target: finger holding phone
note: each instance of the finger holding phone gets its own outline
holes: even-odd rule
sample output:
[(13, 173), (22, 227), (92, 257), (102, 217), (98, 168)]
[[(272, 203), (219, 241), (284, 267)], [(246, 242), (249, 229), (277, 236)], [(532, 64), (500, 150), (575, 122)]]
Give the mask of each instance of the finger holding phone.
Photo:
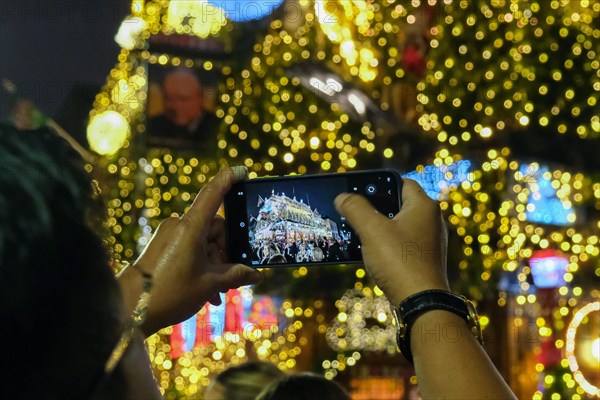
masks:
[(335, 201), (336, 209), (347, 219), (362, 241), (362, 255), (367, 269), (372, 277), (393, 304), (398, 304), (407, 297), (422, 290), (433, 289), (449, 290), (446, 272), (447, 234), (438, 203), (428, 197), (420, 186), (414, 180), (404, 179), (402, 193), (402, 207), (392, 220), (375, 209), (365, 197), (353, 194), (340, 194)]
[(127, 290), (124, 294), (126, 303), (133, 308), (143, 288), (139, 272), (132, 269), (138, 269), (153, 276), (153, 283), (147, 319), (142, 328), (147, 335), (152, 334), (160, 329), (183, 321), (195, 313), (208, 301), (214, 304), (220, 304), (220, 293), (240, 286), (259, 283), (263, 275), (257, 270), (241, 264), (227, 262), (225, 254), (225, 226), (224, 219), (216, 214), (225, 196), (233, 184), (246, 178), (248, 170), (244, 167), (235, 167), (222, 170), (201, 190), (188, 211), (179, 218), (171, 217), (164, 220), (130, 271), (124, 271), (120, 279), (128, 280), (126, 284)]
[[(430, 290), (449, 291), (446, 269), (447, 233), (438, 204), (429, 198), (417, 183), (408, 179), (404, 179), (402, 194), (403, 208), (393, 219), (388, 219), (377, 211), (364, 197), (352, 194), (341, 194), (336, 198), (335, 205), (339, 212), (346, 217), (360, 237), (363, 246), (362, 253), (366, 268), (377, 285), (381, 288), (393, 307), (398, 307), (402, 301)], [(495, 367), (463, 318), (452, 312), (442, 309), (431, 309), (418, 315), (407, 328), (410, 333), (408, 341), (422, 398), (497, 399), (512, 399), (516, 398)], [(445, 334), (447, 328), (452, 330), (452, 338)]]

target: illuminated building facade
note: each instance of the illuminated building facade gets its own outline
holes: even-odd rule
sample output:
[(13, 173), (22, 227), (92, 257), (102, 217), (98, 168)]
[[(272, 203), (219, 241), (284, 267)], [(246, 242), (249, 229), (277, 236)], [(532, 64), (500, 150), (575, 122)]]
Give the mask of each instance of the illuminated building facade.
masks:
[(272, 192), (271, 196), (265, 200), (259, 197), (259, 201), (262, 205), (259, 211), (254, 229), (254, 240), (263, 240), (272, 239), (279, 240), (286, 239), (288, 242), (302, 240), (314, 240), (318, 238), (334, 239), (339, 240), (339, 232), (337, 223), (328, 218), (323, 218), (315, 207), (314, 211), (307, 203), (302, 200), (298, 201), (295, 196), (291, 198), (285, 195), (285, 193), (279, 194)]

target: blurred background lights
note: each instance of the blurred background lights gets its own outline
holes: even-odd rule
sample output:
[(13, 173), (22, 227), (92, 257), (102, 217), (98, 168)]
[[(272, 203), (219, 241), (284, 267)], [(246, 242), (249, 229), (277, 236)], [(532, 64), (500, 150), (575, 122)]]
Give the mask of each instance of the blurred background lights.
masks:
[(87, 128), (87, 137), (92, 150), (101, 155), (111, 155), (117, 152), (124, 144), (130, 133), (129, 123), (122, 115), (115, 111), (106, 111), (95, 116), (90, 122)]
[(209, 0), (208, 3), (223, 10), (227, 18), (236, 22), (241, 22), (257, 20), (272, 14), (285, 0)]
[(598, 361), (596, 362), (600, 362), (600, 338), (596, 338), (592, 343), (592, 347), (591, 352), (593, 357)]
[(491, 137), (492, 133), (492, 132), (491, 128), (487, 127), (485, 127), (481, 129), (480, 132), (481, 137), (486, 138), (487, 138)]
[(183, 33), (186, 27), (190, 27), (192, 33), (202, 38), (217, 34), (223, 26), (227, 24), (225, 13), (222, 9), (210, 3), (206, 0), (196, 0), (194, 1), (185, 0), (181, 1), (170, 1), (167, 15), (167, 22), (169, 26), (179, 33)]
[(545, 224), (560, 225), (564, 226), (574, 224), (576, 216), (575, 212), (570, 203), (559, 198), (559, 193), (567, 192), (557, 190), (555, 180), (550, 172), (549, 166), (540, 166), (536, 163), (534, 164), (523, 164), (520, 168), (524, 180), (528, 185), (530, 192), (526, 209), (526, 220)]
[(343, 87), (341, 83), (334, 79), (330, 78), (325, 82), (321, 81), (318, 77), (311, 77), (310, 80), (310, 85), (316, 89), (320, 91), (329, 96), (333, 96), (341, 91)]
[(115, 40), (121, 47), (125, 49), (130, 50), (134, 49), (137, 41), (141, 33), (147, 28), (147, 24), (143, 18), (139, 17), (132, 17), (124, 20), (120, 26), (118, 31), (115, 36)]
[(529, 264), (535, 286), (539, 288), (557, 288), (563, 286), (565, 283), (564, 275), (567, 271), (567, 268), (569, 264), (569, 259), (555, 250), (547, 249), (534, 252), (529, 260)]
[(356, 94), (352, 93), (348, 95), (348, 101), (353, 105), (357, 113), (361, 115), (364, 115), (366, 111), (366, 105)]
[(469, 160), (459, 160), (448, 165), (444, 164), (440, 165), (433, 165), (421, 166), (416, 170), (403, 175), (403, 177), (414, 180), (420, 184), (430, 198), (435, 200), (439, 200), (443, 197), (448, 194), (450, 190), (455, 189), (463, 182), (467, 182), (473, 179), (473, 175), (471, 174), (472, 162)]
[[(247, 165), (251, 178), (271, 174), (340, 172), (382, 164), (408, 172), (404, 176), (415, 179), (441, 207), (456, 245), (451, 256), (457, 268), (456, 289), (480, 302), (482, 325), (498, 326), (498, 315), (485, 307), (499, 306), (508, 318), (509, 327), (533, 335), (532, 340), (511, 340), (501, 352), (507, 351), (505, 371), (519, 398), (585, 398), (583, 375), (597, 388), (589, 368), (598, 365), (598, 312), (582, 318), (576, 335), (565, 337), (567, 326), (580, 306), (600, 295), (592, 283), (598, 278), (600, 186), (586, 151), (600, 130), (596, 103), (600, 87), (596, 47), (598, 2), (540, 2), (501, 1), (493, 2), (439, 1), (289, 0), (283, 8), (283, 1), (200, 0), (196, 1), (133, 0), (131, 13), (148, 24), (123, 26), (117, 40), (123, 49), (94, 103), (91, 146), (108, 152), (124, 139), (110, 139), (115, 130), (101, 134), (93, 125), (112, 115), (125, 128), (129, 122), (135, 146), (125, 145), (119, 153), (101, 160), (110, 180), (106, 185), (111, 242), (118, 257), (130, 260), (144, 248), (162, 218), (183, 213), (198, 191), (223, 165)], [(397, 354), (388, 309), (378, 288), (369, 289), (365, 269), (358, 269), (355, 274), (346, 270), (330, 282), (338, 292), (326, 299), (286, 300), (273, 311), (287, 327), (274, 332), (256, 329), (240, 340), (237, 331), (220, 327), (229, 321), (222, 308), (210, 307), (181, 326), (168, 328), (146, 341), (165, 398), (196, 398), (217, 372), (253, 357), (273, 362), (284, 370), (322, 365), (327, 379), (353, 379), (346, 369), (352, 366), (372, 367), (371, 349)], [(203, 155), (166, 148), (145, 148), (136, 144), (146, 135), (144, 109), (149, 92), (147, 64), (184, 67), (219, 73), (219, 92), (212, 107), (221, 122), (215, 154)], [(247, 57), (211, 60), (153, 50), (131, 51), (132, 47), (159, 34), (201, 36), (201, 43), (220, 41), (233, 49), (239, 44), (235, 35), (242, 26), (249, 44)], [(308, 287), (318, 279), (310, 268), (292, 269), (283, 296)], [(550, 354), (542, 342), (558, 350), (559, 355), (535, 365), (535, 352)], [(278, 16), (260, 17), (277, 9), (301, 18), (297, 23)], [(195, 330), (209, 319), (220, 326), (211, 333)], [(580, 368), (571, 374), (567, 357), (571, 348)], [(543, 292), (556, 292), (557, 305), (542, 303)], [(572, 138), (578, 142), (564, 148), (553, 141)], [(174, 334), (180, 341), (178, 358), (172, 354)], [(232, 297), (224, 303), (234, 310), (239, 304)], [(302, 324), (319, 335), (298, 332)], [(258, 23), (231, 23), (244, 20), (265, 18)], [(334, 300), (338, 311), (323, 305)], [(539, 253), (540, 249), (555, 249), (557, 253)], [(343, 295), (353, 284), (356, 291)], [(539, 161), (551, 157), (552, 164)], [(266, 310), (264, 301), (255, 304)]]
[(574, 378), (585, 392), (593, 396), (600, 396), (600, 376), (598, 376), (598, 356), (600, 340), (598, 330), (600, 323), (599, 315), (600, 309), (600, 302), (596, 301), (585, 305), (575, 313), (568, 327), (566, 334), (566, 340), (565, 353), (570, 369), (573, 373)]

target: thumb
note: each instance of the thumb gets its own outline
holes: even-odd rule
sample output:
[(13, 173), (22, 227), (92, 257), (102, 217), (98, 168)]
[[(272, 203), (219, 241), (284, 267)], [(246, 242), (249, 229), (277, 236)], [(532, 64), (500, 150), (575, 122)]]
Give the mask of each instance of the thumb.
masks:
[(257, 270), (242, 264), (231, 264), (230, 268), (227, 269), (225, 273), (220, 276), (222, 286), (221, 291), (242, 286), (256, 284), (260, 283), (263, 278), (262, 273)]
[(367, 199), (362, 196), (356, 194), (342, 193), (336, 197), (334, 204), (338, 212), (347, 219), (354, 230), (364, 242), (367, 232), (373, 232), (380, 229), (381, 225), (390, 221), (377, 211)]

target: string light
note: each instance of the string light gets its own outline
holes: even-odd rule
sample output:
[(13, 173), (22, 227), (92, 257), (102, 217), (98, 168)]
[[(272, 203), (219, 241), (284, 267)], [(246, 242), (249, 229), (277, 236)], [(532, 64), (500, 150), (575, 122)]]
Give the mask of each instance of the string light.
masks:
[[(419, 121), (424, 130), (438, 136), (439, 140), (445, 142), (447, 133), (453, 131), (454, 145), (471, 140), (478, 133), (480, 137), (488, 139), (510, 130), (541, 129), (551, 134), (574, 135), (581, 138), (598, 137), (600, 132), (595, 108), (600, 98), (600, 65), (597, 52), (598, 30), (593, 22), (600, 16), (600, 9), (590, 2), (552, 2), (553, 13), (547, 15), (545, 2), (502, 1), (475, 4), (467, 1), (432, 1), (438, 6), (436, 12), (447, 17), (436, 19), (439, 23), (431, 29), (430, 50), (430, 67), (424, 80), (418, 85), (420, 108), (423, 112)], [(405, 14), (408, 19), (422, 12), (423, 6), (409, 8)], [(468, 137), (455, 135), (459, 132), (469, 132)], [(532, 49), (546, 49), (539, 52)]]
[[(600, 389), (589, 382), (581, 371), (575, 351), (577, 330), (582, 323), (585, 317), (591, 313), (600, 311), (600, 302), (595, 302), (593, 303), (588, 303), (575, 313), (566, 333), (566, 357), (569, 363), (570, 368), (573, 373), (574, 378), (583, 389), (587, 393), (593, 396), (600, 396)], [(597, 346), (598, 339), (597, 337), (593, 343), (593, 346)], [(598, 358), (596, 353), (596, 365), (597, 367)], [(598, 352), (597, 347), (593, 347), (597, 353)]]
[(129, 124), (120, 113), (113, 111), (106, 111), (95, 116), (90, 122), (87, 129), (87, 136), (91, 149), (101, 155), (111, 155), (115, 153), (122, 147), (129, 135)]
[[(552, 15), (542, 14), (544, 7), (534, 2), (497, 2), (472, 8), (472, 1), (416, 2), (401, 5), (396, 2), (301, 1), (305, 20), (292, 29), (287, 21), (274, 19), (254, 46), (247, 64), (240, 66), (150, 52), (143, 44), (152, 34), (177, 32), (204, 37), (217, 36), (229, 46), (231, 25), (217, 10), (211, 22), (197, 27), (189, 16), (198, 14), (202, 2), (132, 1), (132, 14), (145, 23), (122, 37), (122, 50), (90, 112), (91, 121), (118, 113), (120, 127), (129, 126), (129, 132), (115, 139), (90, 125), (92, 149), (105, 155), (100, 166), (107, 171), (108, 224), (112, 235), (108, 240), (118, 257), (131, 258), (140, 252), (164, 217), (183, 214), (200, 188), (226, 164), (245, 164), (253, 177), (274, 172), (279, 174), (350, 170), (368, 165), (362, 161), (395, 156), (401, 149), (380, 145), (381, 134), (367, 122), (355, 122), (336, 105), (323, 102), (316, 92), (301, 86), (298, 79), (284, 74), (285, 67), (305, 62), (327, 62), (341, 77), (358, 85), (368, 96), (403, 119), (409, 114), (397, 114), (413, 97), (402, 96), (413, 83), (418, 125), (440, 144), (436, 154), (415, 169), (415, 175), (430, 183), (428, 194), (437, 199), (460, 243), (458, 291), (480, 300), (492, 286), (496, 270), (512, 272), (538, 248), (557, 248), (570, 255), (564, 285), (558, 289), (565, 301), (558, 310), (561, 322), (583, 296), (598, 298), (600, 294), (568, 287), (582, 270), (591, 268), (599, 278), (600, 223), (579, 212), (600, 209), (600, 183), (582, 171), (517, 159), (509, 148), (490, 144), (482, 155), (468, 154), (468, 145), (477, 141), (489, 144), (509, 130), (544, 130), (553, 135), (575, 135), (581, 138), (596, 138), (600, 133), (600, 121), (595, 112), (600, 91), (599, 66), (593, 44), (599, 35), (593, 24), (600, 11), (592, 2), (551, 2)], [(241, 341), (228, 336), (203, 348), (196, 348), (174, 361), (168, 357), (168, 329), (148, 339), (149, 352), (163, 391), (172, 390), (189, 397), (196, 396), (224, 366), (245, 361), (249, 352), (291, 370), (306, 341), (295, 322), (313, 322), (339, 355), (322, 363), (328, 380), (347, 368), (355, 365), (370, 345), (392, 353), (391, 325), (378, 320), (391, 321), (376, 288), (367, 297), (363, 283), (357, 282), (354, 294), (346, 296), (333, 323), (326, 322), (320, 300), (305, 308), (301, 302), (285, 301), (280, 312), (290, 320), (287, 329)], [(146, 63), (217, 71), (222, 79), (215, 113), (222, 121), (216, 152), (208, 157), (162, 149), (142, 149), (137, 145), (145, 133), (144, 116), (148, 88)], [(427, 32), (429, 44), (428, 67), (419, 81), (403, 64), (402, 30), (416, 24), (425, 7), (435, 5), (442, 18)], [(373, 339), (348, 353), (359, 323), (374, 317), (383, 335), (363, 332), (363, 337)], [(559, 225), (557, 212), (551, 221), (535, 219), (542, 206), (539, 199), (548, 190), (548, 197), (565, 212)], [(524, 307), (535, 304), (536, 298), (526, 279), (518, 281), (522, 294), (515, 300)], [(371, 317), (352, 308), (369, 296)], [(536, 328), (542, 336), (561, 330), (543, 323)], [(293, 271), (298, 280), (311, 273), (306, 268)], [(508, 304), (506, 293), (497, 302), (501, 306)], [(366, 276), (364, 270), (355, 274), (359, 280)], [(341, 337), (332, 326), (345, 330)], [(327, 21), (339, 16), (338, 24)]]
[(365, 287), (360, 290), (354, 289), (347, 291), (336, 303), (338, 313), (327, 330), (326, 338), (329, 345), (333, 350), (344, 352), (349, 350), (372, 351), (385, 351), (391, 354), (396, 353), (397, 346), (395, 339), (396, 328), (392, 323), (392, 319), (390, 304), (384, 296), (375, 294), (371, 288)]

